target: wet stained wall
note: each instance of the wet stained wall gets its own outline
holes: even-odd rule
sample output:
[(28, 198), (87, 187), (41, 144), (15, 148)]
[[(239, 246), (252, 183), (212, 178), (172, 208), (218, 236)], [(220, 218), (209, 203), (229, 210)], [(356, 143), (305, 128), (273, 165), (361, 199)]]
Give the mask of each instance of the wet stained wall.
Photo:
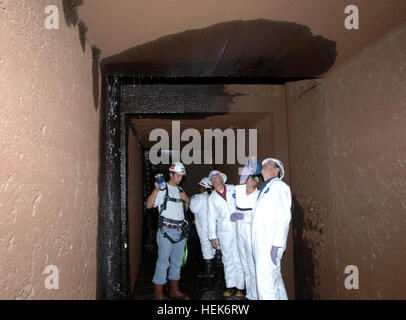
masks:
[(334, 237), (334, 229), (325, 230), (332, 227), (328, 220), (331, 216), (330, 173), (328, 153), (327, 125), (322, 80), (313, 80), (286, 84), (290, 156), (290, 168), (293, 198), (292, 223), (294, 246), (295, 276), (296, 299), (315, 299), (327, 297), (322, 295), (321, 288), (335, 289), (335, 264), (333, 260), (335, 248), (331, 247)]
[[(98, 148), (98, 114), (94, 108), (92, 92), (92, 56), (89, 47), (83, 52), (76, 27), (64, 23), (62, 2), (55, 2), (59, 7), (59, 30), (48, 30), (44, 28), (45, 4), (41, 1), (1, 1), (0, 14), (0, 67), (1, 71), (0, 146), (2, 151), (0, 173), (0, 299), (94, 299), (96, 291), (96, 260)], [(44, 285), (47, 274), (43, 274), (47, 265), (55, 265), (59, 271), (59, 290), (47, 290)]]
[[(302, 260), (303, 271), (296, 274), (296, 294), (304, 298), (341, 299), (404, 299), (406, 295), (405, 271), (403, 267), (406, 261), (405, 215), (406, 153), (405, 135), (406, 121), (406, 77), (404, 71), (406, 67), (406, 25), (402, 25), (346, 63), (327, 79), (287, 84), (289, 135), (292, 184), (296, 197), (294, 214), (298, 217), (295, 230), (295, 255)], [(359, 272), (359, 290), (347, 290), (343, 284), (347, 275), (343, 273), (347, 265), (357, 265)]]
[(143, 158), (142, 150), (135, 132), (131, 126), (128, 132), (128, 230), (129, 234), (128, 239), (128, 244), (130, 279), (130, 283), (131, 291), (133, 291), (137, 278), (141, 260), (142, 238), (143, 214), (144, 199), (143, 198)]

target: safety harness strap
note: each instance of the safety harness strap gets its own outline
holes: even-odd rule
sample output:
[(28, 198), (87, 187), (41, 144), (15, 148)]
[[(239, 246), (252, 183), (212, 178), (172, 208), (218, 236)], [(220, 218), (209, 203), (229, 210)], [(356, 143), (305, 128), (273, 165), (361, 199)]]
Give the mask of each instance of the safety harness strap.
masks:
[(167, 233), (162, 231), (162, 228), (160, 228), (161, 232), (162, 232), (164, 237), (166, 238), (174, 244), (179, 242), (186, 238), (189, 232), (189, 225), (187, 221), (185, 220), (183, 225), (182, 228), (182, 232), (179, 239), (177, 240), (175, 240), (168, 235)]
[(164, 217), (163, 218), (163, 222), (166, 222), (171, 224), (178, 225), (182, 224), (185, 221), (183, 220), (176, 220)]
[(169, 197), (168, 188), (169, 187), (167, 187), (163, 203), (160, 207), (159, 210), (159, 215), (161, 215), (164, 210), (166, 210), (168, 200), (169, 201), (175, 202), (177, 203), (181, 203), (183, 204), (184, 214), (186, 214), (186, 202), (182, 199), (180, 199)]
[(253, 209), (251, 208), (241, 208), (237, 206), (236, 205), (236, 209), (240, 211), (249, 211)]
[[(186, 220), (180, 221), (182, 220), (175, 220), (171, 219), (161, 216), (162, 212), (166, 209), (168, 200), (177, 203), (182, 203), (183, 207), (184, 216), (186, 216), (186, 202), (182, 199), (180, 199), (169, 197), (168, 187), (167, 187), (163, 203), (159, 208), (158, 212), (159, 214), (158, 227), (165, 237), (173, 243), (177, 243), (183, 240), (187, 235), (189, 230), (188, 226), (188, 222)], [(182, 229), (182, 233), (179, 239), (180, 240), (173, 240), (167, 233), (162, 231), (164, 221), (174, 224), (179, 224), (183, 223)]]

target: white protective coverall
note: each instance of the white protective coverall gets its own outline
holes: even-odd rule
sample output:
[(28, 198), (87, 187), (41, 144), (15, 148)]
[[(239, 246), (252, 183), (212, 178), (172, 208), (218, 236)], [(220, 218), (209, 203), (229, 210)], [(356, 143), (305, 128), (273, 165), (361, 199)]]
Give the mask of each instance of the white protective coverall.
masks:
[[(253, 252), (256, 270), (257, 290), (259, 300), (286, 300), (288, 299), (281, 274), (281, 266), (280, 264), (283, 253), (285, 251), (291, 216), (291, 192), (288, 185), (278, 178), (273, 178), (262, 191), (256, 203), (253, 211), (252, 228), (252, 240)], [(279, 247), (277, 257), (277, 266), (272, 262), (270, 253), (272, 246)]]
[(235, 204), (235, 186), (226, 184), (226, 201), (215, 191), (212, 192), (209, 198), (208, 207), (208, 230), (210, 239), (218, 239), (222, 254), (222, 260), (224, 267), (224, 274), (227, 289), (235, 287), (240, 290), (244, 289), (244, 277), (238, 250), (237, 246), (236, 231), (236, 224), (231, 221), (230, 218), (231, 214), (235, 212), (236, 209)]
[(252, 208), (254, 207), (259, 193), (257, 189), (248, 196), (246, 192), (246, 184), (235, 185), (236, 195), (236, 211), (244, 214), (244, 219), (236, 221), (237, 233), (237, 241), (239, 253), (245, 280), (246, 292), (246, 298), (250, 300), (257, 300), (257, 291), (255, 271), (255, 266), (253, 257), (251, 235)]
[(207, 191), (200, 194), (193, 195), (190, 200), (190, 209), (195, 215), (195, 220), (196, 228), (200, 241), (202, 253), (205, 260), (210, 260), (214, 258), (215, 254), (215, 250), (212, 246), (209, 238), (208, 231), (207, 223), (208, 207), (208, 203), (209, 195)]

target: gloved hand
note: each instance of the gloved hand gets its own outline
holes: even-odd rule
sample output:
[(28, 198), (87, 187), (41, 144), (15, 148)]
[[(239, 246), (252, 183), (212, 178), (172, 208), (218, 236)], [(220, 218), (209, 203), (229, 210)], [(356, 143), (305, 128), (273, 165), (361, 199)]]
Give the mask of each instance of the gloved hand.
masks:
[(247, 162), (241, 172), (240, 181), (241, 182), (245, 183), (249, 177), (250, 175), (254, 173), (254, 168), (251, 168), (249, 162)]
[(274, 265), (277, 265), (277, 255), (279, 247), (272, 246), (271, 253), (270, 252), (271, 258), (271, 259)]
[(232, 222), (236, 222), (238, 220), (243, 220), (244, 218), (244, 214), (239, 212), (234, 212), (236, 213), (231, 214), (230, 218)]

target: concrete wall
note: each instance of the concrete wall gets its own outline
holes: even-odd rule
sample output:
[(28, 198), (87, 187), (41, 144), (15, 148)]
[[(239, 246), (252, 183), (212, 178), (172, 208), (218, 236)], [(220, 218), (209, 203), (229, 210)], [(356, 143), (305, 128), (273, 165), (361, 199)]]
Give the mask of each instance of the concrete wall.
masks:
[[(98, 165), (98, 113), (95, 109), (92, 93), (92, 59), (89, 47), (83, 53), (76, 26), (67, 27), (63, 17), (61, 1), (49, 1), (59, 6), (59, 30), (48, 30), (44, 27), (45, 5), (42, 1), (0, 1), (0, 68), (1, 72), (0, 83), (1, 106), (0, 111), (0, 143), (1, 155), (0, 178), (0, 299), (94, 299), (96, 294), (96, 243), (98, 195), (97, 187)], [(59, 271), (59, 290), (47, 290), (44, 285), (47, 274), (42, 274), (48, 265), (55, 265)]]
[(286, 88), (287, 92), (287, 101), (289, 140), (291, 185), (293, 196), (293, 212), (292, 223), (294, 243), (295, 278), (296, 295), (297, 299), (309, 299), (330, 298), (335, 296), (336, 278), (335, 259), (335, 229), (332, 220), (330, 171), (329, 156), (329, 144), (327, 133), (329, 124), (326, 118), (326, 107), (324, 99), (323, 80), (313, 80), (288, 84)]
[[(341, 67), (327, 79), (309, 82), (303, 82), (287, 85), (289, 130), (292, 186), (297, 198), (296, 211), (302, 222), (301, 234), (296, 235), (302, 240), (297, 252), (306, 258), (304, 274), (300, 275), (303, 283), (309, 289), (302, 289), (306, 298), (339, 299), (404, 299), (406, 295), (406, 280), (404, 267), (406, 260), (405, 216), (406, 202), (406, 146), (404, 137), (406, 133), (406, 25), (402, 25), (372, 45)], [(359, 272), (359, 290), (347, 290), (344, 285), (345, 277), (344, 270), (347, 265), (357, 265)], [(314, 273), (309, 273), (313, 263)]]
[[(257, 148), (258, 156), (261, 160), (271, 155), (278, 156), (284, 163), (288, 164), (288, 148), (286, 120), (286, 112), (285, 93), (284, 86), (278, 85), (225, 85), (225, 91), (231, 95), (235, 95), (228, 107), (230, 114), (241, 114), (241, 118), (239, 119), (238, 128), (246, 129), (246, 155), (248, 155), (248, 129), (257, 129)], [(238, 166), (230, 166), (229, 170), (230, 176), (230, 183), (239, 183)], [(245, 123), (243, 119), (249, 119), (249, 122)], [(251, 119), (256, 119), (254, 124)], [(226, 154), (222, 159), (226, 160)], [(287, 171), (287, 177), (289, 180), (289, 174)]]

